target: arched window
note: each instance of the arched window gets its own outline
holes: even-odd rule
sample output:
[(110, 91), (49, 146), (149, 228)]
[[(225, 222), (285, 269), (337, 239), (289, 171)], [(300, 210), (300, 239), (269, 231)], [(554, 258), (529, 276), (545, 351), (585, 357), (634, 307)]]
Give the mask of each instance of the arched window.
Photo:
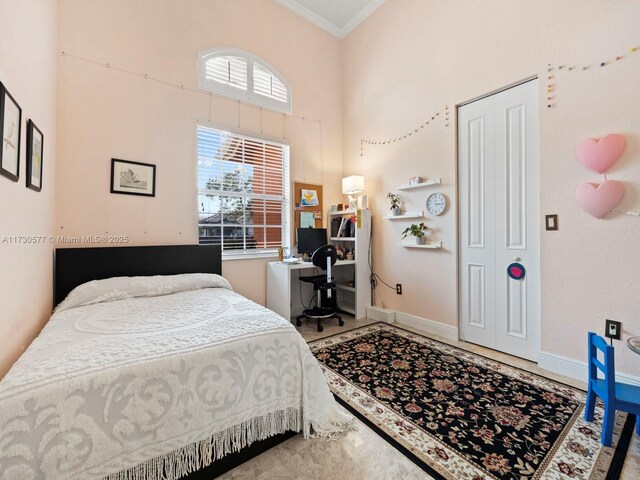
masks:
[(201, 89), (226, 96), (259, 106), (285, 113), (292, 113), (291, 88), (287, 81), (270, 65), (263, 59), (247, 51), (230, 48), (216, 48), (200, 52), (198, 56), (198, 84)]

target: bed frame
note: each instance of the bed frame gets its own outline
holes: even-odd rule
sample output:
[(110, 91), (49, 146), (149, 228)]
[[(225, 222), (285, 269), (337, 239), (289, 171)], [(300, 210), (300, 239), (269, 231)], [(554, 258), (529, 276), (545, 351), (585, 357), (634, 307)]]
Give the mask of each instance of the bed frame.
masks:
[(121, 276), (135, 276), (168, 275), (184, 273), (209, 273), (222, 274), (221, 245), (174, 245), (169, 246), (100, 247), (92, 248), (70, 248), (56, 249), (55, 258), (54, 305), (58, 304), (77, 286), (89, 281)]
[[(55, 250), (54, 265), (54, 306), (60, 303), (75, 287), (92, 280), (97, 280), (120, 276), (134, 276), (167, 275), (186, 273), (203, 273), (222, 274), (221, 245), (172, 245), (168, 246), (104, 247), (86, 248), (64, 248)], [(202, 480), (215, 478), (258, 455), (294, 436), (298, 432), (286, 432), (254, 443), (238, 452), (230, 454), (208, 466), (183, 478), (190, 480)]]

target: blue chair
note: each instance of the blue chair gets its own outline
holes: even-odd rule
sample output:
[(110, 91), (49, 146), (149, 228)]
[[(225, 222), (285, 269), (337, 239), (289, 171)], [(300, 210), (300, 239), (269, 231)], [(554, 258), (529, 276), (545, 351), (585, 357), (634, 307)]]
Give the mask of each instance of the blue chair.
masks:
[[(611, 446), (615, 416), (617, 410), (627, 412), (636, 415), (636, 433), (640, 436), (640, 387), (622, 383), (615, 382), (614, 347), (607, 344), (605, 340), (593, 332), (588, 332), (588, 388), (584, 420), (591, 422), (593, 421), (596, 396), (600, 397), (605, 406), (601, 443), (607, 447)], [(604, 364), (597, 359), (597, 350), (603, 351), (604, 357)], [(605, 375), (603, 379), (598, 379), (598, 369)]]

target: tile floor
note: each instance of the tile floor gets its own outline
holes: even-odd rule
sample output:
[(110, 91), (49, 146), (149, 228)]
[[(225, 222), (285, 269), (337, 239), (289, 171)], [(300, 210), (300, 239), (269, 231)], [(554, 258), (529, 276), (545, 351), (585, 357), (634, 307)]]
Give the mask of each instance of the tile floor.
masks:
[[(317, 439), (305, 441), (300, 435), (292, 438), (220, 477), (224, 480), (331, 480), (339, 478), (354, 480), (412, 480), (432, 478), (361, 422), (357, 420), (357, 430), (343, 435), (336, 441), (325, 441)], [(401, 325), (403, 327), (479, 354), (483, 354), (504, 362), (580, 388), (586, 388), (584, 383), (543, 370), (534, 363), (464, 342), (448, 340)], [(298, 329), (305, 339), (309, 341), (375, 322), (365, 319), (357, 321), (347, 317), (345, 327), (338, 327), (337, 322), (327, 321), (323, 333), (318, 333), (314, 324), (310, 321)], [(640, 480), (640, 438), (634, 434), (621, 476), (622, 480)]]

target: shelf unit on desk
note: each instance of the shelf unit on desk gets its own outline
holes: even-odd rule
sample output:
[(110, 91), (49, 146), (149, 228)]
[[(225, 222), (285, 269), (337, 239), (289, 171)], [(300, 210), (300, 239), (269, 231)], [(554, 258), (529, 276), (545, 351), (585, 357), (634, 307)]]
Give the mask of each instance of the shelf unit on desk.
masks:
[(358, 318), (366, 317), (366, 308), (371, 305), (371, 291), (369, 277), (368, 258), (371, 224), (371, 210), (348, 210), (337, 212), (329, 212), (330, 221), (336, 217), (347, 217), (356, 216), (355, 237), (330, 237), (330, 243), (343, 249), (347, 248), (355, 253), (352, 267), (347, 266), (333, 271), (336, 283), (338, 309), (351, 314)]

